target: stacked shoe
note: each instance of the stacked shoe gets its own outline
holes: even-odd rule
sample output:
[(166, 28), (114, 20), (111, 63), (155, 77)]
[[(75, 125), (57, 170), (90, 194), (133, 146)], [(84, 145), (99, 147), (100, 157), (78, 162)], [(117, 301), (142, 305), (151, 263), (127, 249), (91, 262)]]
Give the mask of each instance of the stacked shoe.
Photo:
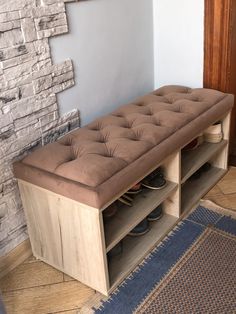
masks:
[(221, 122), (219, 121), (213, 125), (207, 128), (204, 132), (204, 139), (206, 142), (213, 143), (218, 143), (222, 140), (223, 136)]
[(200, 135), (189, 143), (184, 147), (183, 148), (182, 150), (185, 151), (190, 151), (195, 149), (201, 145), (204, 141), (204, 136), (205, 135), (201, 134)]
[(104, 221), (106, 222), (110, 220), (116, 213), (118, 208), (117, 203), (118, 202), (114, 202), (106, 208), (103, 213)]
[(160, 205), (154, 209), (149, 215), (130, 231), (129, 235), (132, 236), (140, 236), (145, 234), (150, 230), (149, 226), (149, 222), (151, 221), (155, 221), (161, 218), (163, 214), (162, 211), (162, 205)]
[(162, 217), (163, 213), (162, 208), (162, 204), (161, 204), (155, 208), (147, 217), (147, 220), (150, 221), (154, 221), (158, 220)]
[(197, 170), (189, 179), (190, 180), (196, 180), (200, 178), (203, 173), (209, 171), (211, 168), (211, 164), (208, 162), (206, 163)]
[(150, 174), (141, 181), (142, 186), (143, 186), (150, 189), (155, 190), (161, 189), (165, 187), (167, 182), (166, 181), (164, 177), (163, 172), (161, 168), (158, 168)]
[(112, 258), (118, 256), (122, 254), (123, 250), (123, 242), (121, 241), (111, 249), (108, 253), (108, 262), (110, 262)]
[(149, 223), (146, 217), (144, 220), (143, 220), (130, 231), (129, 235), (132, 236), (140, 236), (145, 234), (150, 230), (149, 227)]
[(136, 184), (130, 189), (119, 198), (118, 200), (122, 203), (131, 207), (133, 204), (133, 202), (135, 195), (139, 194), (142, 190), (141, 183), (138, 183)]

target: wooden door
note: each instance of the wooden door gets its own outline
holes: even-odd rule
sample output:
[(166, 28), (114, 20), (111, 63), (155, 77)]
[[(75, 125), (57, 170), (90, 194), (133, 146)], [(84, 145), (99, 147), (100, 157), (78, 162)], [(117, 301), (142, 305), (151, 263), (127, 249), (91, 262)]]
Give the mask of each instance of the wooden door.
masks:
[[(236, 95), (236, 0), (205, 0), (205, 44), (204, 77), (204, 87), (216, 89)], [(235, 165), (236, 167), (236, 108), (234, 108), (232, 113), (231, 126), (230, 153), (230, 164)]]

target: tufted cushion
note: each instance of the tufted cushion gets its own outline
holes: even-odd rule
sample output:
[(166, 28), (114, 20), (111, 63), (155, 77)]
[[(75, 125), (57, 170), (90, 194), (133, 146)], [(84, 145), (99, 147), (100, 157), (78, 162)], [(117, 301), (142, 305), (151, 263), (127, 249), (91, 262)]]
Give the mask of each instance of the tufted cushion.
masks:
[(101, 207), (113, 197), (121, 192), (131, 184), (138, 180), (149, 170), (169, 154), (186, 144), (196, 135), (231, 109), (233, 104), (233, 96), (209, 89), (193, 89), (177, 86), (165, 86), (148, 95), (141, 97), (130, 103), (120, 107), (108, 115), (97, 119), (86, 126), (70, 133), (53, 143), (40, 148), (28, 156), (22, 162), (14, 164), (15, 172), (18, 177), (56, 192), (95, 207)]

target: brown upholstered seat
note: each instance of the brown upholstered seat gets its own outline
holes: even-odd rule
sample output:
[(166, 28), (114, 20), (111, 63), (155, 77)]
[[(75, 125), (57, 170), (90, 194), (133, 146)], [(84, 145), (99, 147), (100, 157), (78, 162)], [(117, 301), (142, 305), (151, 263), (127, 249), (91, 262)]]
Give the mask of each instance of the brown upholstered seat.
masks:
[(99, 118), (86, 126), (70, 133), (53, 143), (38, 149), (23, 160), (14, 165), (15, 173), (17, 177), (50, 190), (86, 204), (99, 208), (105, 205), (112, 198), (123, 191), (154, 167), (164, 158), (187, 143), (202, 130), (221, 117), (233, 107), (233, 96), (209, 89), (193, 89), (177, 86), (165, 86), (126, 105), (120, 107), (109, 115)]

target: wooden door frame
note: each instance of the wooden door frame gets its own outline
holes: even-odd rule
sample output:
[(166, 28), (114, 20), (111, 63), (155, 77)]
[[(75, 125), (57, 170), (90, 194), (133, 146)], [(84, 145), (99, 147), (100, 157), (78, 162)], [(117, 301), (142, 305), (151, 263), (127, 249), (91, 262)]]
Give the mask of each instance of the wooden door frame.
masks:
[[(234, 0), (205, 0), (205, 10), (204, 33), (204, 76), (203, 83), (204, 87), (216, 89), (225, 92), (231, 92), (230, 85), (231, 52), (232, 30), (233, 17), (232, 12), (232, 5)], [(236, 132), (236, 125), (234, 117), (231, 121), (230, 159), (229, 160), (231, 164), (236, 165), (236, 158), (235, 154), (236, 144), (236, 140), (235, 136)], [(231, 114), (233, 118), (236, 114)], [(234, 108), (233, 113), (234, 113), (236, 108)]]
[(205, 0), (205, 21), (204, 34), (205, 38), (204, 47), (204, 87), (217, 89), (226, 92), (228, 91), (229, 83), (230, 67), (231, 39), (231, 4), (233, 0)]

